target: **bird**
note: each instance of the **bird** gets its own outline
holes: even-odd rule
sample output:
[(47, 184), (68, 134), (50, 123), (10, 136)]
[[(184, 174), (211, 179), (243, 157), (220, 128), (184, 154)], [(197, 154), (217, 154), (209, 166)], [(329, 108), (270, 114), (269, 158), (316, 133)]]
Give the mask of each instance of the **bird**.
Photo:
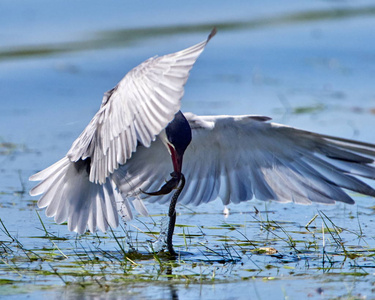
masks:
[(220, 199), (225, 206), (255, 199), (267, 201), (292, 202), (305, 205), (315, 203), (333, 204), (338, 201), (349, 204), (354, 203), (349, 191), (375, 197), (375, 190), (362, 179), (375, 179), (375, 144), (321, 134), (271, 122), (271, 118), (259, 115), (224, 115), (202, 116), (181, 112), (181, 101), (190, 71), (210, 40), (216, 33), (215, 27), (206, 39), (200, 43), (175, 53), (152, 57), (131, 70), (116, 86), (104, 94), (100, 108), (64, 157), (53, 165), (31, 176), (30, 181), (41, 181), (29, 191), (31, 196), (41, 196), (37, 203), (40, 208), (46, 208), (45, 214), (59, 224), (66, 222), (69, 230), (79, 233), (103, 231), (119, 226), (119, 214), (127, 221), (133, 219), (133, 210), (145, 216), (149, 215), (144, 202), (169, 204), (169, 226), (166, 244), (169, 253), (175, 257), (172, 238), (176, 219), (175, 203), (197, 205)]

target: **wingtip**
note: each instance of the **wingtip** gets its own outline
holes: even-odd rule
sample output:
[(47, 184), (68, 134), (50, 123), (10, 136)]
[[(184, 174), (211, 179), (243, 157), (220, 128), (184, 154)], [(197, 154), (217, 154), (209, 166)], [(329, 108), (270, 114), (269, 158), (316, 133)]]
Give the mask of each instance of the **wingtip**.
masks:
[(39, 173), (37, 173), (32, 175), (27, 179), (30, 181), (38, 181), (38, 177), (37, 174)]
[(215, 26), (210, 33), (207, 39), (207, 43), (208, 42), (212, 39), (211, 38), (215, 36), (217, 32), (217, 28)]

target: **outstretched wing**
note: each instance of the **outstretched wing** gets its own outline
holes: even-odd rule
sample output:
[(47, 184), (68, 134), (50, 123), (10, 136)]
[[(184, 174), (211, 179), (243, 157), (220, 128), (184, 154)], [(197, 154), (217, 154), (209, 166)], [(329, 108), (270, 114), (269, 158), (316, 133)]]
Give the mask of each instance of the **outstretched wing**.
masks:
[(117, 169), (120, 164), (124, 164), (131, 157), (139, 142), (148, 148), (158, 134), (166, 127), (180, 107), (180, 101), (184, 92), (184, 86), (188, 78), (190, 70), (210, 39), (217, 32), (214, 28), (207, 40), (181, 51), (160, 57), (154, 57), (147, 60), (132, 70), (121, 80), (117, 86), (104, 95), (101, 107), (87, 127), (73, 144), (67, 155), (72, 162), (89, 158), (91, 162), (89, 179), (91, 182), (103, 184), (110, 173)]
[[(304, 204), (315, 202), (330, 204), (339, 201), (352, 204), (354, 202), (344, 189), (375, 197), (375, 190), (356, 177), (375, 179), (375, 145), (313, 133), (273, 123), (266, 122), (270, 118), (257, 116), (227, 116), (203, 117), (190, 114), (185, 114), (192, 128), (193, 139), (184, 156), (183, 172), (187, 183), (179, 199), (180, 203), (197, 205), (221, 198), (224, 204), (237, 203), (255, 198), (262, 200), (274, 200), (282, 202), (293, 202)], [(157, 150), (163, 146), (157, 140), (150, 149), (142, 148), (126, 165), (120, 168), (117, 181), (122, 179), (120, 186), (124, 191), (155, 190), (159, 188), (172, 168), (170, 161), (162, 151)], [(158, 197), (150, 197), (149, 201), (162, 203), (170, 201), (170, 195)], [(152, 167), (148, 167), (151, 161)]]

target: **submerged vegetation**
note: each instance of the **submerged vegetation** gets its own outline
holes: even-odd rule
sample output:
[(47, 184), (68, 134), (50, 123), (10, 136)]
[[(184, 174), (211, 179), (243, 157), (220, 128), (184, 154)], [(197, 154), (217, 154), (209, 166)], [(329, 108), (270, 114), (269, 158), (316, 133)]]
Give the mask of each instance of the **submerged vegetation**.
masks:
[[(368, 279), (375, 267), (375, 248), (372, 237), (367, 237), (361, 226), (360, 214), (351, 217), (358, 222), (356, 228), (344, 228), (336, 225), (334, 220), (321, 210), (304, 226), (297, 223), (272, 218), (267, 208), (263, 211), (257, 210), (245, 213), (247, 221), (240, 223), (233, 223), (218, 221), (216, 225), (198, 226), (179, 224), (176, 236), (176, 250), (179, 254), (177, 259), (170, 260), (168, 255), (162, 251), (154, 252), (152, 243), (158, 240), (159, 231), (165, 221), (165, 216), (160, 215), (139, 219), (133, 224), (126, 224), (119, 229), (110, 231), (105, 234), (98, 233), (79, 235), (72, 233), (58, 235), (60, 225), (47, 226), (37, 211), (34, 215), (36, 227), (34, 231), (42, 234), (28, 237), (13, 232), (12, 227), (0, 219), (0, 296), (10, 289), (14, 292), (21, 292), (26, 287), (33, 284), (33, 289), (42, 289), (62, 286), (80, 288), (93, 288), (107, 291), (115, 290), (124, 285), (150, 282), (185, 284), (206, 284), (245, 281), (250, 280), (280, 280), (291, 277), (308, 278), (324, 275), (323, 281), (339, 280), (340, 276)], [(187, 214), (196, 215), (190, 209)]]

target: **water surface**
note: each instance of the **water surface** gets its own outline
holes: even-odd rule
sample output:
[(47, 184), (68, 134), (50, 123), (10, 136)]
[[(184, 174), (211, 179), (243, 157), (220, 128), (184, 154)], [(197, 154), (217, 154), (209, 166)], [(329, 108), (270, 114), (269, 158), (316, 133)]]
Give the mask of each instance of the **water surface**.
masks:
[[(9, 237), (3, 226), (0, 232), (0, 295), (8, 299), (61, 298), (178, 299), (248, 299), (313, 298), (364, 296), (371, 298), (373, 286), (374, 250), (373, 199), (353, 194), (356, 206), (302, 206), (255, 201), (231, 207), (228, 218), (222, 214), (223, 206), (218, 202), (199, 207), (179, 207), (178, 226), (174, 243), (183, 254), (174, 266), (164, 259), (160, 265), (149, 252), (146, 240), (155, 240), (167, 208), (159, 205), (147, 205), (152, 216), (136, 220), (111, 233), (78, 237), (63, 225), (56, 225), (40, 211), (40, 216), (49, 236), (45, 232), (36, 212), (36, 200), (26, 193), (33, 185), (26, 180), (33, 173), (44, 168), (62, 157), (99, 107), (103, 93), (113, 87), (130, 69), (149, 57), (177, 51), (205, 39), (213, 26), (217, 26), (218, 32), (198, 61), (187, 84), (182, 109), (199, 114), (257, 114), (270, 116), (275, 121), (309, 130), (374, 143), (375, 84), (375, 32), (375, 7), (371, 1), (316, 1), (282, 2), (269, 0), (258, 3), (238, 0), (235, 4), (224, 1), (191, 1), (187, 3), (144, 1), (140, 2), (124, 1), (54, 1), (3, 1), (0, 5), (0, 84), (1, 98), (0, 121), (0, 192), (1, 220), (12, 237), (17, 238), (22, 247)], [(124, 266), (123, 254), (114, 234), (128, 251), (131, 245), (146, 256)], [(262, 253), (255, 249), (267, 247), (276, 249), (278, 254)], [(27, 260), (31, 250), (43, 258)], [(335, 228), (330, 220), (339, 228), (332, 234), (320, 228)], [(318, 213), (309, 230), (303, 227)], [(91, 263), (98, 256), (99, 264)]]

